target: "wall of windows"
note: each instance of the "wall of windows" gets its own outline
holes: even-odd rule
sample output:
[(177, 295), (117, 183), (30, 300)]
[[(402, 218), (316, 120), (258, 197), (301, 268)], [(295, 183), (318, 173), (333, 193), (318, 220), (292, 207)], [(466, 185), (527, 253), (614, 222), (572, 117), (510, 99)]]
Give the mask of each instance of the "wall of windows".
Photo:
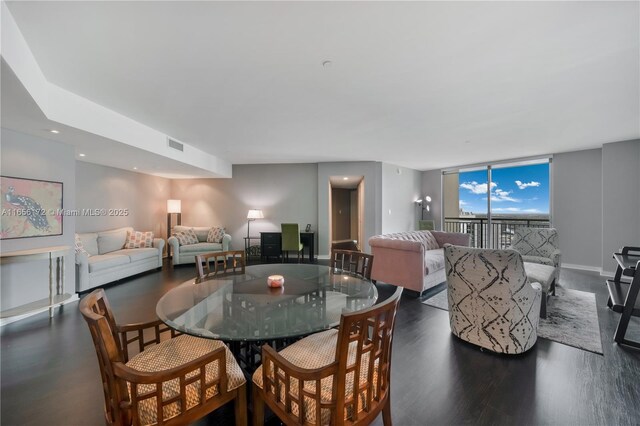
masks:
[(551, 223), (551, 193), (551, 158), (515, 162), (491, 164), (445, 171), (443, 178), (443, 191), (444, 227), (445, 231), (470, 233), (473, 247), (504, 248), (509, 246), (515, 230), (519, 227), (549, 227)]

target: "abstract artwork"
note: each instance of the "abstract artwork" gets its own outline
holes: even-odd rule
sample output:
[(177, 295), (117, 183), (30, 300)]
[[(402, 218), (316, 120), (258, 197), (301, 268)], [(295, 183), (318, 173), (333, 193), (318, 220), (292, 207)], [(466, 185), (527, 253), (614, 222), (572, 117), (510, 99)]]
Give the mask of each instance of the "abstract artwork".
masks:
[(1, 205), (0, 226), (0, 240), (31, 237), (62, 235), (63, 231), (63, 183), (14, 177), (0, 176)]

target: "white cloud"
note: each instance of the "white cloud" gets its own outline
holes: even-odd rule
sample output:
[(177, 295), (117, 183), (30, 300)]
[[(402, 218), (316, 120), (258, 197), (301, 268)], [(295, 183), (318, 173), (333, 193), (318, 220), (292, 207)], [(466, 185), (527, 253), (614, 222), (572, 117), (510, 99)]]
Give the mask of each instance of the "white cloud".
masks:
[(506, 208), (492, 208), (492, 211), (497, 212), (519, 212), (521, 211), (520, 208), (514, 207), (510, 207)]
[(511, 191), (507, 191), (497, 188), (496, 188), (492, 194), (491, 199), (492, 201), (499, 202), (505, 201), (516, 202), (520, 202), (521, 200), (511, 197), (510, 198)]
[(526, 183), (524, 183), (518, 180), (515, 181), (515, 182), (519, 189), (524, 189), (528, 187), (538, 187), (541, 185), (540, 182), (533, 181)]
[(540, 210), (533, 208), (525, 209), (521, 209), (517, 207), (508, 207), (506, 208), (492, 208), (493, 213), (494, 212), (506, 212), (513, 213), (517, 212), (524, 213), (540, 213)]
[(463, 200), (459, 200), (459, 206), (467, 205), (468, 203)]
[[(470, 182), (465, 182), (460, 184), (460, 188), (466, 189), (475, 194), (486, 194), (488, 185), (487, 183), (479, 183), (475, 181)], [(498, 185), (492, 181), (491, 186), (492, 189)]]

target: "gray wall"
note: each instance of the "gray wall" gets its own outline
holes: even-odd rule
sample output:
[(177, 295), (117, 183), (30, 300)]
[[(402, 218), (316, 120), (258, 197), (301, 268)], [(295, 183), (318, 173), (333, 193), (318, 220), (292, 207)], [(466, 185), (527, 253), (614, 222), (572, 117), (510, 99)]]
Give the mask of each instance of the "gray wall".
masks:
[(417, 229), (417, 219), (420, 213), (414, 202), (417, 198), (422, 198), (421, 191), (421, 183), (422, 173), (415, 170), (386, 163), (382, 163), (382, 233), (404, 232)]
[(440, 170), (431, 170), (422, 172), (422, 192), (421, 199), (428, 195), (433, 199), (430, 204), (431, 208), (430, 214), (425, 211), (425, 219), (433, 219), (435, 223), (435, 229), (440, 231), (442, 220), (442, 205), (443, 201), (442, 196), (442, 174)]
[(330, 251), (329, 236), (329, 202), (330, 184), (329, 180), (331, 176), (364, 176), (364, 231), (362, 249), (366, 252), (371, 252), (367, 241), (371, 236), (380, 234), (382, 229), (382, 220), (381, 216), (382, 206), (382, 163), (376, 162), (340, 162), (336, 163), (317, 163), (317, 193), (318, 243), (318, 255), (323, 256), (328, 256)]
[[(244, 238), (247, 232), (247, 213), (249, 209), (259, 208), (263, 210), (265, 219), (251, 221), (251, 236), (259, 236), (260, 231), (279, 231), (281, 222), (298, 223), (303, 230), (307, 224), (311, 224), (313, 231), (318, 231), (318, 198), (317, 187), (318, 166), (314, 164), (272, 164), (270, 165), (233, 165), (233, 179), (177, 179), (171, 181), (171, 198), (182, 200), (182, 224), (193, 226), (223, 226), (232, 237), (232, 248), (237, 249), (244, 249)], [(251, 244), (259, 244), (258, 240)]]
[(554, 155), (552, 162), (553, 173), (552, 208), (552, 222), (559, 232), (559, 245), (563, 255), (562, 263), (594, 268), (599, 268), (601, 264), (602, 232), (602, 149), (594, 149), (581, 151), (564, 153)]
[[(61, 143), (27, 135), (1, 128), (1, 155), (0, 166), (2, 175), (63, 182), (63, 209), (75, 209), (75, 154), (74, 147)], [(6, 309), (48, 297), (48, 261), (43, 260), (17, 264), (3, 265), (0, 272), (1, 282), (1, 308)], [(65, 257), (65, 291), (73, 293), (75, 286), (75, 265), (73, 248), (74, 243), (75, 222), (73, 216), (65, 216), (63, 220), (63, 236), (38, 237), (6, 240), (0, 241), (0, 251), (5, 252), (51, 246), (67, 245), (71, 248), (69, 255)], [(3, 207), (9, 207), (3, 203)]]
[(604, 273), (610, 275), (615, 271), (616, 264), (612, 257), (612, 253), (624, 246), (633, 246), (637, 247), (640, 243), (640, 140), (634, 140), (603, 145), (602, 152), (602, 198), (603, 208), (602, 249), (602, 265)]
[(76, 219), (76, 232), (91, 232), (111, 229), (127, 226), (131, 226), (140, 231), (153, 231), (157, 237), (166, 238), (166, 201), (171, 198), (171, 181), (167, 179), (129, 171), (83, 162), (76, 162), (76, 202), (78, 209), (93, 209), (97, 208), (112, 209), (129, 209), (129, 214), (125, 216), (81, 216)]

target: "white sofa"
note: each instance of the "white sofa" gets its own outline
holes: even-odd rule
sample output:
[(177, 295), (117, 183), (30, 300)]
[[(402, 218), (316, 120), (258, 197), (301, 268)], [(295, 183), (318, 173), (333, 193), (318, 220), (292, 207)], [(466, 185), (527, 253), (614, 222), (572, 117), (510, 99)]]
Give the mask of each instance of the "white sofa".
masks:
[(195, 264), (195, 256), (208, 253), (220, 251), (229, 251), (231, 242), (231, 235), (227, 234), (224, 235), (221, 243), (208, 243), (206, 238), (211, 227), (195, 227), (178, 225), (173, 227), (173, 233), (184, 231), (188, 229), (193, 229), (198, 238), (198, 244), (185, 245), (181, 246), (178, 240), (174, 235), (167, 240), (172, 252), (172, 265), (187, 264)]
[(133, 231), (131, 226), (112, 230), (89, 233), (79, 233), (78, 235), (83, 244), (84, 248), (91, 256), (81, 253), (76, 253), (76, 292), (83, 292), (98, 286), (153, 269), (162, 267), (162, 256), (165, 243), (163, 239), (158, 238), (154, 239), (152, 248), (123, 249), (125, 244), (128, 232)]

